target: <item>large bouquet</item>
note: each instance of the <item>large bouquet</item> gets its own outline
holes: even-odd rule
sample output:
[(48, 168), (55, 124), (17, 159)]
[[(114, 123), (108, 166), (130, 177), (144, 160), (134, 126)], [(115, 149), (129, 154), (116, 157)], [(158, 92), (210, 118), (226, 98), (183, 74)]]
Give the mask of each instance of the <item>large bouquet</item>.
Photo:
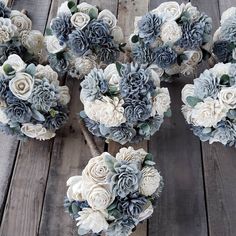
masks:
[(226, 63), (227, 62), (235, 62), (236, 60), (236, 7), (232, 7), (223, 12), (223, 13), (221, 17), (221, 22), (220, 20), (221, 25), (217, 30), (214, 35), (213, 39), (214, 43), (213, 48), (213, 52), (217, 58), (219, 60), (218, 61)]
[(14, 135), (20, 139), (24, 139), (28, 137), (43, 140), (49, 139), (55, 136), (55, 131), (61, 127), (67, 121), (67, 111), (66, 106), (70, 99), (68, 88), (67, 86), (59, 86), (58, 76), (57, 73), (52, 70), (50, 66), (46, 66), (30, 64), (28, 66), (18, 55), (14, 54), (9, 56), (0, 69), (0, 128), (4, 133)]
[(114, 158), (109, 153), (105, 153), (91, 159), (83, 171), (81, 176), (73, 176), (67, 182), (68, 189), (67, 194), (67, 198), (65, 201), (65, 207), (72, 217), (77, 221), (78, 231), (78, 235), (84, 235), (88, 233), (93, 233), (96, 235), (101, 235), (103, 231), (107, 236), (126, 236), (130, 235), (138, 223), (143, 221), (152, 215), (153, 211), (153, 205), (161, 190), (162, 186), (162, 178), (157, 170), (154, 166), (155, 164), (151, 159), (151, 154), (146, 153), (143, 149), (134, 150), (131, 146), (128, 148), (121, 148)]
[(202, 62), (202, 59), (210, 56), (209, 52), (212, 39), (211, 33), (212, 29), (212, 20), (206, 14), (199, 12), (197, 8), (193, 6), (189, 3), (180, 5), (176, 2), (166, 2), (161, 4), (155, 9), (141, 17), (136, 17), (135, 22), (135, 29), (134, 33), (130, 38), (132, 54), (135, 61), (141, 64), (149, 64), (158, 72), (162, 80), (166, 80), (169, 81), (172, 75), (177, 75), (180, 73), (186, 75), (193, 73), (198, 63)]
[(236, 144), (236, 64), (227, 63), (227, 64), (220, 63), (215, 65), (212, 69), (206, 70), (200, 75), (200, 77), (194, 80), (194, 84), (187, 84), (182, 91), (182, 99), (185, 105), (181, 108), (186, 120), (192, 127), (193, 132), (203, 141), (209, 141), (210, 144), (214, 142), (220, 142), (225, 145), (232, 146)]
[(0, 66), (7, 60), (8, 56), (12, 54), (16, 54), (20, 56), (24, 61), (29, 62), (44, 62), (46, 58), (45, 54), (44, 45), (44, 38), (41, 32), (36, 30), (32, 30), (32, 23), (30, 19), (23, 13), (16, 10), (11, 10), (5, 6), (4, 1), (0, 1)]
[(147, 139), (157, 131), (158, 131), (163, 121), (164, 116), (170, 115), (170, 98), (168, 88), (160, 88), (160, 79), (154, 70), (134, 64), (121, 64), (117, 63), (108, 65), (105, 70), (99, 69), (93, 69), (81, 84), (82, 89), (80, 94), (81, 100), (84, 105), (84, 112), (81, 113), (82, 118), (84, 118), (85, 124), (93, 135), (100, 137), (104, 137), (108, 140), (113, 140), (122, 144), (129, 142), (137, 142), (143, 139)]
[(112, 63), (118, 58), (120, 50), (126, 45), (122, 44), (123, 38), (123, 33), (121, 29), (117, 24), (117, 20), (114, 14), (107, 9), (100, 11), (96, 7), (86, 3), (82, 3), (77, 6), (73, 1), (65, 1), (58, 10), (57, 17), (51, 21), (50, 30), (52, 35), (46, 36), (47, 49), (50, 54), (49, 59), (51, 66), (59, 72), (62, 73), (69, 70), (71, 75), (75, 77), (79, 77), (87, 74), (95, 67), (104, 63)]

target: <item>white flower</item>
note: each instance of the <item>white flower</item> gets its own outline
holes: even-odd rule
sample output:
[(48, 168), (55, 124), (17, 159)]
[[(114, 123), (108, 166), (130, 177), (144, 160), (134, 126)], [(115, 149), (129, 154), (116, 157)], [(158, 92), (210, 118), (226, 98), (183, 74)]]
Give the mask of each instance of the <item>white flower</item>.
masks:
[(4, 124), (7, 124), (9, 121), (9, 119), (8, 119), (3, 107), (1, 107), (0, 110), (0, 122)]
[(173, 2), (165, 2), (159, 5), (159, 7), (158, 7), (151, 12), (155, 14), (156, 14), (163, 17), (166, 21), (173, 21), (179, 18), (182, 12), (182, 10), (180, 6), (177, 2), (171, 1)]
[(233, 7), (229, 8), (225, 11), (223, 12), (221, 18), (221, 22), (220, 20), (221, 25), (224, 24), (224, 23), (228, 18), (232, 16), (236, 16), (236, 7)]
[(98, 9), (96, 7), (85, 2), (82, 3), (77, 6), (79, 12), (83, 12), (84, 13), (89, 14), (90, 11), (92, 11), (96, 14), (93, 16), (96, 16), (97, 18), (98, 13)]
[(57, 38), (57, 37), (53, 35), (54, 36), (45, 36), (45, 39), (47, 50), (49, 53), (55, 54), (62, 51), (66, 48), (66, 44), (64, 42), (61, 46), (61, 44)]
[(166, 111), (170, 108), (170, 104), (171, 102), (169, 92), (167, 88), (159, 88), (158, 90), (158, 94), (153, 99), (153, 105), (152, 109), (151, 116), (155, 116), (157, 114), (161, 116), (163, 116)]
[(67, 191), (67, 196), (69, 200), (70, 201), (77, 200), (75, 201), (80, 201), (85, 200), (82, 197), (82, 176), (72, 176), (74, 177), (70, 177), (67, 181), (67, 186), (69, 187)]
[(117, 96), (112, 99), (106, 96), (102, 96), (101, 100), (96, 100), (91, 102), (87, 101), (84, 102), (84, 108), (85, 112), (89, 118), (104, 125), (108, 127), (118, 126), (125, 122), (126, 122), (126, 118), (124, 116), (124, 109), (122, 105), (124, 104), (124, 101), (119, 99)]
[(13, 36), (14, 36), (17, 29), (15, 25), (13, 25), (10, 19), (6, 18), (0, 17), (0, 43), (2, 44), (7, 42), (11, 40)]
[(109, 171), (104, 159), (106, 155), (110, 155), (111, 154), (105, 152), (98, 156), (93, 158), (89, 160), (89, 161), (82, 173), (83, 180), (86, 182), (90, 182), (94, 184), (103, 183), (105, 184), (107, 180), (107, 178)]
[(115, 42), (119, 44), (123, 42), (124, 40), (124, 35), (121, 27), (117, 26), (113, 27), (115, 28), (112, 28), (111, 32), (111, 36), (113, 37), (114, 42)]
[(186, 84), (183, 88), (181, 92), (182, 98), (183, 103), (187, 105), (188, 105), (187, 101), (187, 97), (192, 96), (194, 96), (194, 85), (192, 84)]
[(59, 93), (59, 102), (63, 105), (67, 105), (70, 101), (70, 97), (71, 99), (69, 92), (69, 88), (66, 86), (60, 86), (58, 87)]
[(188, 58), (184, 60), (183, 63), (187, 65), (193, 66), (198, 64), (198, 63), (202, 61), (202, 57), (203, 57), (202, 51), (186, 51), (185, 50), (184, 55)]
[(80, 75), (85, 75), (89, 74), (92, 69), (96, 68), (97, 65), (96, 60), (96, 56), (92, 55), (88, 55), (88, 56), (77, 57), (75, 60), (75, 67), (76, 71), (78, 71)]
[(228, 74), (229, 74), (230, 66), (231, 68), (231, 63), (225, 63), (227, 64), (221, 63), (217, 63), (214, 67), (210, 69), (210, 72), (216, 76), (217, 78), (221, 78), (223, 76), (221, 75)]
[(108, 81), (109, 85), (113, 86), (119, 90), (119, 83), (120, 85), (121, 78), (117, 70), (117, 68), (115, 64), (113, 63), (111, 64), (110, 64), (105, 68), (104, 73), (105, 79)]
[(26, 64), (21, 58), (21, 57), (15, 54), (11, 54), (13, 55), (10, 55), (6, 61), (4, 62), (3, 66), (4, 68), (4, 65), (9, 65), (17, 72), (19, 72), (25, 69), (26, 68)]
[(235, 109), (236, 107), (236, 86), (231, 86), (233, 87), (226, 87), (222, 88), (218, 95), (219, 100), (222, 104), (229, 109)]
[(57, 15), (64, 14), (71, 15), (71, 12), (68, 6), (68, 1), (64, 1), (66, 2), (62, 3), (60, 7), (58, 8)]
[(161, 27), (161, 34), (160, 36), (163, 42), (165, 43), (169, 43), (173, 44), (174, 43), (182, 37), (182, 31), (180, 26), (174, 21), (166, 21)]
[(147, 208), (142, 212), (140, 214), (138, 218), (139, 222), (141, 222), (148, 218), (153, 214), (154, 210), (152, 204), (150, 204), (148, 208)]
[(6, 108), (7, 106), (6, 102), (4, 100), (0, 98), (0, 108)]
[(221, 27), (219, 27), (215, 32), (213, 36), (213, 42), (215, 42), (219, 40), (220, 40)]
[(78, 12), (74, 14), (73, 14), (71, 18), (71, 22), (73, 26), (77, 28), (82, 29), (89, 23), (90, 19), (89, 15), (82, 12)]
[(18, 98), (22, 100), (26, 100), (29, 98), (31, 94), (33, 89), (34, 81), (31, 75), (26, 73), (20, 72), (18, 72), (14, 78), (10, 80), (9, 85), (10, 91)]
[(142, 16), (135, 16), (134, 25), (134, 36), (135, 34), (138, 35), (139, 31), (138, 23), (142, 18)]
[(211, 99), (213, 98), (208, 97), (202, 102), (197, 103), (195, 106), (192, 111), (192, 118), (194, 125), (206, 127), (212, 127), (216, 126), (218, 122), (225, 118), (226, 114), (228, 110), (226, 109), (224, 105), (217, 100)]
[(55, 135), (55, 133), (46, 129), (46, 128), (41, 125), (43, 124), (37, 124), (35, 125), (31, 123), (24, 123), (21, 128), (21, 132), (27, 136), (27, 137), (34, 138), (41, 141), (47, 140), (53, 138)]
[(196, 21), (200, 16), (202, 14), (198, 11), (197, 7), (193, 6), (192, 5), (190, 2), (186, 4), (182, 3), (181, 6), (181, 7), (183, 11), (188, 13), (188, 15), (192, 21)]
[(90, 232), (88, 231), (92, 231), (94, 233), (100, 233), (101, 231), (105, 231), (107, 230), (109, 225), (107, 222), (105, 216), (106, 218), (107, 213), (106, 211), (102, 211), (94, 210), (90, 208), (83, 208), (83, 210), (78, 213), (79, 215), (80, 216), (76, 219), (78, 222), (77, 224), (78, 228), (78, 232), (80, 235), (84, 235), (85, 234)]
[(236, 59), (236, 47), (235, 49), (233, 49), (232, 53), (232, 57), (235, 61)]
[(165, 71), (168, 75), (172, 75), (179, 74), (182, 70), (183, 66), (182, 68), (182, 64), (180, 67), (177, 63), (175, 64), (170, 67), (165, 69)]
[(193, 108), (187, 105), (183, 105), (181, 109), (185, 119), (186, 120), (188, 124), (192, 124), (193, 123), (192, 116), (192, 112)]
[(90, 207), (95, 210), (104, 210), (113, 202), (114, 198), (112, 195), (112, 193), (110, 190), (110, 185), (96, 184), (94, 184), (89, 190), (87, 193), (86, 199)]
[(98, 15), (98, 19), (100, 19), (107, 23), (108, 24), (110, 28), (114, 28), (116, 26), (117, 22), (116, 16), (110, 11), (106, 9), (102, 10)]
[(20, 32), (24, 30), (31, 30), (32, 25), (32, 21), (24, 14), (16, 10), (12, 10), (11, 13), (10, 17), (12, 24), (13, 24), (17, 27), (17, 31)]
[(34, 74), (35, 79), (42, 79), (46, 78), (49, 82), (57, 86), (59, 86), (58, 74), (48, 65), (44, 66), (39, 64), (38, 66), (37, 64), (36, 71), (35, 76)]
[(160, 186), (161, 180), (162, 178), (157, 170), (153, 167), (144, 167), (142, 170), (142, 178), (141, 180), (139, 189), (140, 193), (144, 195), (145, 196), (150, 196), (155, 193)]

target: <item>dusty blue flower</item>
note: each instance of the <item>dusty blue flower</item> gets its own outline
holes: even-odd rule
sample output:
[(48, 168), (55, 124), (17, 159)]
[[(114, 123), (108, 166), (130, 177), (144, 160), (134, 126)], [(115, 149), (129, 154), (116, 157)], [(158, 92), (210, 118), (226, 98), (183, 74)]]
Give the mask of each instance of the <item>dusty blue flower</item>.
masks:
[(191, 128), (194, 134), (195, 135), (199, 137), (201, 141), (206, 142), (204, 141), (208, 141), (211, 137), (211, 132), (204, 132), (205, 128), (204, 130), (204, 127), (196, 126), (192, 126)]
[(222, 24), (221, 28), (220, 32), (221, 30), (221, 40), (227, 41), (229, 42), (236, 43), (236, 17), (234, 16), (232, 16), (228, 18), (224, 21), (224, 24)]
[(21, 130), (19, 125), (14, 126), (16, 127), (11, 127), (7, 124), (4, 124), (0, 123), (0, 132), (1, 132), (7, 135), (15, 136), (18, 140), (25, 141), (26, 141), (27, 138), (26, 137), (24, 134), (22, 134)]
[(232, 49), (230, 47), (230, 43), (227, 41), (216, 41), (213, 46), (213, 52), (217, 57), (220, 62), (222, 62), (226, 63), (232, 60)]
[(176, 63), (177, 57), (177, 53), (168, 46), (162, 46), (157, 49), (155, 53), (156, 53), (156, 57), (155, 62), (159, 67), (164, 69), (167, 68)]
[(212, 30), (212, 19), (204, 13), (203, 12), (198, 20), (199, 24), (203, 25), (202, 26), (204, 31), (203, 32), (203, 44), (209, 42), (212, 38), (212, 34), (211, 36)]
[(232, 86), (236, 85), (236, 64), (234, 63), (233, 62), (229, 68), (229, 70), (228, 74), (230, 78), (230, 86)]
[(108, 64), (111, 63), (115, 62), (118, 59), (119, 55), (119, 49), (115, 46), (113, 42), (108, 42), (108, 43), (101, 45), (103, 46), (99, 48), (98, 52), (98, 56), (99, 60), (103, 62)]
[(0, 74), (0, 97), (4, 99), (5, 99), (9, 90), (9, 79), (6, 79), (4, 75), (1, 73)]
[(158, 36), (159, 36), (161, 31), (160, 30), (162, 22), (162, 19), (157, 16), (156, 14), (148, 13), (145, 15), (144, 15), (138, 23), (139, 35), (140, 38), (144, 39), (144, 42), (147, 43), (151, 43), (155, 41)]
[(51, 26), (52, 31), (55, 36), (62, 42), (64, 42), (68, 41), (69, 37), (69, 35), (72, 31), (73, 30), (73, 26), (70, 19), (71, 17), (70, 15), (66, 14), (60, 14), (60, 15), (53, 19), (50, 26)]
[(64, 73), (68, 70), (69, 64), (67, 60), (63, 55), (49, 54), (48, 60), (49, 60), (50, 65), (53, 69), (59, 73)]
[(11, 13), (11, 12), (10, 8), (7, 7), (4, 1), (0, 1), (0, 17), (7, 18), (9, 18)]
[(73, 52), (79, 56), (82, 56), (85, 52), (89, 50), (89, 43), (86, 35), (83, 30), (77, 29), (73, 31), (72, 32), (69, 36), (69, 42), (68, 42)]
[(137, 191), (139, 187), (139, 182), (141, 178), (142, 174), (137, 165), (135, 162), (121, 161), (117, 161), (114, 165), (114, 171), (110, 173), (109, 180), (113, 189), (114, 193), (122, 198), (126, 197), (128, 194), (133, 193)]
[(84, 117), (83, 120), (85, 124), (85, 125), (92, 134), (98, 137), (99, 137), (103, 136), (100, 131), (100, 124), (94, 121), (87, 117)]

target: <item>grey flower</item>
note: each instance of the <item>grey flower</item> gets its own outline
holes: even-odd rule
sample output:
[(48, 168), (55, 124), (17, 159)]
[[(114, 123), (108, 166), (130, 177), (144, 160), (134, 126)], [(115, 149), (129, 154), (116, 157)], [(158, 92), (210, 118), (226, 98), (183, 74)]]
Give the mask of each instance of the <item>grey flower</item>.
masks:
[(1, 132), (7, 135), (16, 136), (17, 139), (22, 141), (26, 141), (27, 137), (23, 134), (22, 133), (20, 127), (20, 125), (16, 125), (15, 127), (11, 127), (7, 124), (1, 124), (0, 122), (0, 132)]
[(201, 141), (206, 142), (204, 141), (208, 141), (211, 137), (211, 132), (205, 133), (207, 132), (203, 132), (204, 128), (205, 127), (196, 126), (192, 126), (191, 128), (194, 134), (195, 135), (199, 137)]
[(53, 69), (59, 73), (64, 73), (68, 70), (69, 64), (65, 57), (62, 55), (53, 54), (49, 54), (48, 60), (49, 60), (50, 65)]
[(234, 63), (233, 62), (229, 68), (229, 70), (228, 74), (230, 78), (230, 86), (232, 86), (236, 85), (236, 64)]
[(73, 28), (73, 26), (70, 20), (71, 16), (67, 14), (61, 14), (55, 18), (51, 21), (51, 25), (50, 26), (54, 35), (62, 42), (64, 42), (68, 41), (69, 37), (68, 37), (71, 32), (72, 32)]
[(222, 24), (221, 29), (221, 40), (227, 41), (229, 42), (236, 43), (236, 17), (234, 16), (232, 16), (230, 17), (224, 21), (224, 24)]
[(204, 30), (203, 33), (203, 44), (209, 42), (212, 38), (212, 34), (211, 36), (212, 30), (212, 19), (204, 13), (202, 13), (198, 21), (199, 21), (199, 24), (201, 24)]
[(201, 99), (208, 97), (216, 98), (218, 94), (219, 90), (219, 79), (212, 74), (211, 71), (207, 70), (206, 70), (196, 79), (194, 79), (194, 92), (197, 97)]
[(83, 118), (85, 125), (92, 134), (98, 137), (101, 137), (102, 135), (100, 131), (100, 124), (94, 121), (87, 117), (86, 117), (84, 118)]
[(109, 42), (105, 44), (100, 48), (99, 47), (98, 56), (99, 60), (103, 62), (108, 64), (111, 63), (115, 62), (119, 56), (119, 49), (115, 46), (113, 42)]
[(34, 83), (34, 88), (30, 97), (29, 100), (32, 104), (32, 107), (36, 109), (37, 110), (47, 112), (53, 107), (55, 107), (57, 104), (57, 92), (54, 86), (55, 85), (50, 84), (47, 79), (36, 79)]
[(157, 49), (155, 53), (156, 53), (156, 57), (155, 62), (159, 67), (164, 69), (167, 68), (176, 63), (177, 57), (177, 53), (168, 46), (162, 46)]
[(160, 34), (160, 30), (162, 22), (161, 17), (160, 19), (157, 15), (150, 13), (145, 14), (138, 23), (139, 35), (140, 38), (143, 38), (145, 43), (151, 43), (155, 41), (156, 39)]
[(94, 43), (96, 46), (100, 46), (104, 44), (105, 44), (111, 40), (110, 32), (108, 24), (102, 20), (93, 20), (87, 25), (86, 32), (85, 30), (88, 40), (89, 38), (89, 42), (93, 47)]
[(0, 1), (0, 17), (7, 18), (9, 18), (11, 13), (11, 11), (6, 5), (4, 2), (5, 1)]
[(85, 33), (81, 30), (79, 29), (77, 29), (73, 31), (72, 32), (69, 36), (69, 43), (70, 47), (74, 53), (78, 55), (78, 56), (82, 56), (85, 52), (89, 50), (89, 43)]
[(112, 188), (115, 194), (123, 198), (127, 196), (128, 194), (133, 193), (137, 191), (139, 186), (139, 182), (142, 175), (135, 162), (121, 161), (117, 161), (114, 165), (114, 172), (111, 172), (109, 177), (108, 177), (110, 182), (112, 186)]
[(6, 79), (4, 75), (1, 73), (0, 74), (0, 97), (4, 99), (5, 99), (9, 90), (9, 79)]
[(224, 62), (224, 63), (228, 62), (232, 60), (232, 49), (230, 47), (230, 43), (227, 41), (216, 41), (213, 46), (213, 52), (217, 57), (220, 62)]

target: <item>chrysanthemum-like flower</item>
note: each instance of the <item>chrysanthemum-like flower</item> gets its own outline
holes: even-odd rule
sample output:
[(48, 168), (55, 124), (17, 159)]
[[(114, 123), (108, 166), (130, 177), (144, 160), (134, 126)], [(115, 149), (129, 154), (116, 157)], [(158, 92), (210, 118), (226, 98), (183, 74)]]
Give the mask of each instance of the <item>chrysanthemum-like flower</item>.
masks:
[(231, 16), (233, 17), (230, 17), (224, 21), (224, 24), (222, 24), (221, 29), (221, 34), (220, 39), (226, 41), (234, 43), (236, 43), (236, 16)]
[(85, 125), (92, 134), (98, 137), (102, 136), (100, 129), (100, 125), (99, 123), (94, 121), (87, 117), (86, 117), (84, 118), (83, 118)]
[(69, 66), (69, 63), (66, 58), (62, 57), (59, 57), (55, 54), (50, 54), (48, 58), (50, 65), (53, 69), (59, 73), (65, 73), (67, 70)]
[(0, 1), (0, 17), (7, 18), (9, 18), (11, 13), (11, 11), (6, 5), (4, 1)]
[(156, 51), (156, 56), (155, 63), (161, 68), (167, 68), (176, 63), (177, 55), (177, 53), (171, 48), (167, 46), (165, 46), (158, 48)]
[(232, 50), (230, 48), (230, 43), (227, 41), (216, 41), (213, 46), (213, 52), (217, 57), (217, 58), (220, 62), (224, 62), (225, 63), (231, 60), (232, 60)]
[(98, 57), (100, 60), (101, 61), (108, 64), (111, 63), (115, 62), (116, 60), (119, 56), (119, 50), (112, 41), (110, 42), (109, 42), (105, 44), (99, 49), (98, 53)]
[(10, 41), (15, 34), (16, 30), (17, 29), (15, 25), (13, 25), (10, 19), (6, 18), (4, 18), (0, 17), (0, 43), (2, 44), (7, 42)]

